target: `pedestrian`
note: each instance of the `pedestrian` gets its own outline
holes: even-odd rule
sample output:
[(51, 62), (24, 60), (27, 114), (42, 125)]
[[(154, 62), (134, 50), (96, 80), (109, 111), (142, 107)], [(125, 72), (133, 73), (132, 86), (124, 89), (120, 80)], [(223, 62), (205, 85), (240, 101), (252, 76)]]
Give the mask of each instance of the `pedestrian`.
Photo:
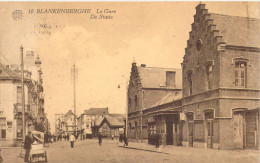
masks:
[(74, 146), (75, 137), (72, 133), (69, 138), (70, 144), (71, 144), (71, 148), (75, 147)]
[(156, 134), (156, 148), (159, 148), (160, 142), (160, 135), (158, 134)]
[(0, 150), (0, 163), (3, 163), (3, 159), (1, 153), (1, 148)]
[(124, 146), (128, 146), (128, 141), (126, 135), (124, 133)]
[(50, 143), (51, 141), (51, 145), (53, 141), (53, 136), (51, 136)]
[(120, 143), (122, 143), (123, 138), (122, 134), (120, 134), (119, 139)]
[(114, 138), (114, 135), (112, 133), (111, 137), (113, 141)]
[(99, 145), (103, 144), (102, 143), (102, 134), (100, 132), (98, 135)]
[(31, 132), (32, 131), (28, 131), (28, 134), (26, 135), (24, 144), (25, 154), (24, 162), (29, 162), (29, 161), (28, 158), (29, 160), (30, 149), (31, 151), (31, 146), (33, 142), (33, 138)]

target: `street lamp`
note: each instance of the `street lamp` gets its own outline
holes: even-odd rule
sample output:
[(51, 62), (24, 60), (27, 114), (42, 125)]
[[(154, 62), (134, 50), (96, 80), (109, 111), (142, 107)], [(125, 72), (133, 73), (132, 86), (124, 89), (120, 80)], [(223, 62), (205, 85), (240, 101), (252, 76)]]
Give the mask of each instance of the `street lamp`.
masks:
[(21, 78), (22, 94), (22, 122), (23, 134), (22, 132), (23, 136), (23, 143), (25, 140), (25, 132), (26, 134), (25, 129), (25, 99), (24, 95), (25, 97), (24, 92), (24, 69), (23, 54), (23, 48), (21, 45), (20, 49), (21, 61)]

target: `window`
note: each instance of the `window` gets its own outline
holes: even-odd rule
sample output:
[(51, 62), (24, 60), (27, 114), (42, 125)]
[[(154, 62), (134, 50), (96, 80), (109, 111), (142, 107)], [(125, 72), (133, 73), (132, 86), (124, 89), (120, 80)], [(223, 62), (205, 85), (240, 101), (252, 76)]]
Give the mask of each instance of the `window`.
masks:
[(166, 86), (169, 87), (175, 87), (175, 72), (173, 71), (167, 71), (166, 74)]
[(131, 111), (131, 98), (128, 98), (128, 110)]
[(22, 101), (22, 88), (18, 86), (17, 89), (17, 103), (20, 103), (21, 105)]
[(17, 138), (23, 138), (22, 131), (23, 133), (22, 126), (22, 118), (18, 118), (17, 121)]
[(6, 137), (6, 118), (0, 118), (0, 139), (5, 139)]
[(135, 112), (137, 110), (138, 104), (138, 99), (136, 94), (134, 100), (135, 98)]
[(209, 89), (213, 88), (212, 87), (211, 83), (212, 79), (212, 74), (213, 66), (211, 65), (207, 65), (206, 68), (207, 83), (208, 90)]
[(235, 86), (242, 87), (246, 87), (246, 73), (247, 63), (244, 61), (236, 61), (235, 64)]
[(189, 89), (189, 94), (192, 94), (192, 85), (193, 87), (192, 76), (193, 76), (192, 71), (191, 71), (187, 73), (187, 77)]

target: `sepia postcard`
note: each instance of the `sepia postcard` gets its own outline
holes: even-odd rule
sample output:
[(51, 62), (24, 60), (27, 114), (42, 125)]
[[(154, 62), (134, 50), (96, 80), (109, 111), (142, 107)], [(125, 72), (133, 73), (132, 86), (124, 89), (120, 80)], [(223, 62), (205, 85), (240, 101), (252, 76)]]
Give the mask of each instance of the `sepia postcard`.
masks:
[(220, 163), (256, 163), (260, 161), (259, 149), (260, 73), (260, 23), (259, 14), (260, 3), (256, 1), (239, 1), (235, 2), (215, 1), (140, 1), (83, 1), (79, 2), (65, 1), (54, 2), (33, 1), (0, 1), (0, 162), (10, 163), (31, 162), (72, 163), (153, 163), (157, 162), (170, 163)]

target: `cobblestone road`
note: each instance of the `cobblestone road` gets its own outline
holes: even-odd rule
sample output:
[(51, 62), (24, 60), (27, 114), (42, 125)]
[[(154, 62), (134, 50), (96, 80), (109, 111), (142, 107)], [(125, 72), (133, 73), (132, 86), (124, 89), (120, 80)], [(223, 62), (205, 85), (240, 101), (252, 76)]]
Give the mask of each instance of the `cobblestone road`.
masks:
[[(133, 163), (137, 162), (144, 163), (170, 163), (174, 162), (187, 163), (198, 162), (200, 163), (219, 162), (250, 163), (254, 162), (258, 163), (259, 159), (259, 151), (252, 150), (230, 151), (222, 151), (206, 149), (179, 147), (168, 146), (158, 149), (159, 152), (163, 152), (165, 151), (170, 154), (159, 153), (134, 149), (118, 147), (120, 145), (117, 140), (103, 140), (102, 146), (99, 146), (97, 140), (93, 139), (94, 140), (78, 140), (75, 144), (75, 148), (70, 148), (70, 145), (68, 141), (62, 141), (56, 142), (52, 144), (45, 148), (47, 152), (48, 162), (53, 163), (100, 163), (104, 162), (115, 163)], [(19, 157), (20, 153), (20, 148), (8, 148), (6, 149), (2, 149), (2, 155), (5, 163), (22, 163), (23, 159)], [(130, 146), (140, 148), (148, 147), (149, 146), (145, 144), (143, 145), (139, 143), (139, 144), (132, 143), (128, 145)], [(154, 147), (150, 146), (149, 147), (151, 150)]]

